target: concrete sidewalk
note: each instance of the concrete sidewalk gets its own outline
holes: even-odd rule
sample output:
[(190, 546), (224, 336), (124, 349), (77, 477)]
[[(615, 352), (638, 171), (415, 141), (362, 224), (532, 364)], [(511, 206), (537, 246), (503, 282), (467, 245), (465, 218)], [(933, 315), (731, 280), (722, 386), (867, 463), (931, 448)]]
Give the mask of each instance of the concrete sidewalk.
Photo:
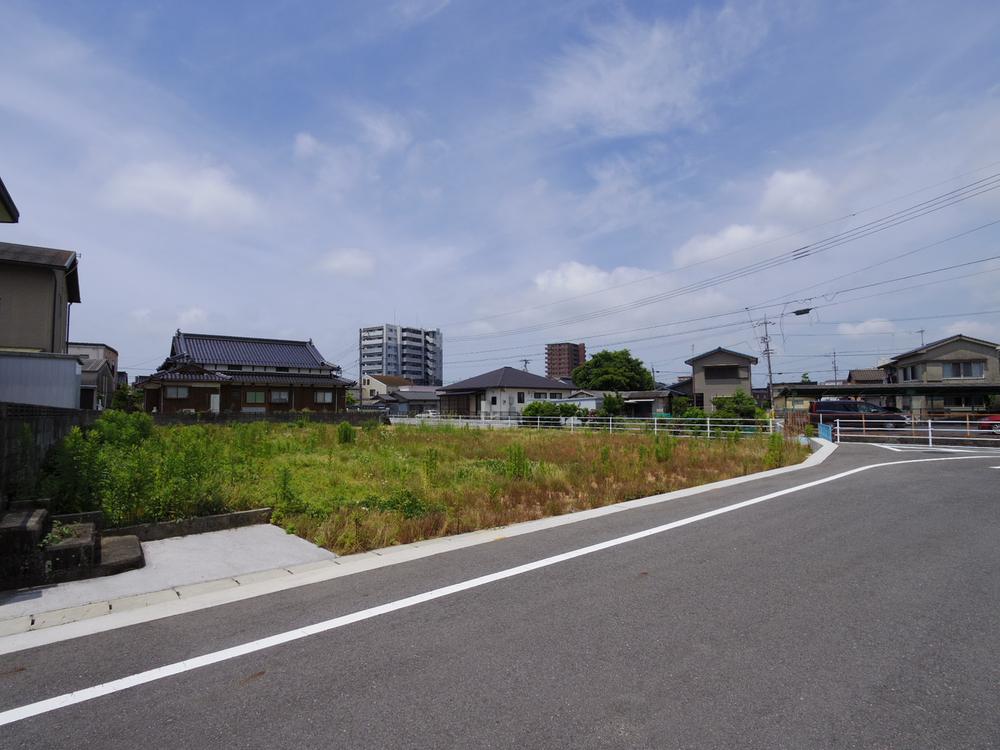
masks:
[[(146, 567), (117, 575), (0, 593), (0, 634), (24, 630), (22, 619), (34, 617), (34, 626), (40, 626), (45, 613), (75, 608), (77, 616), (89, 616), (167, 600), (211, 586), (235, 585), (258, 579), (261, 572), (333, 560), (336, 555), (268, 524), (142, 543)], [(61, 615), (53, 624), (70, 620)], [(95, 609), (93, 613), (83, 612), (89, 608)]]

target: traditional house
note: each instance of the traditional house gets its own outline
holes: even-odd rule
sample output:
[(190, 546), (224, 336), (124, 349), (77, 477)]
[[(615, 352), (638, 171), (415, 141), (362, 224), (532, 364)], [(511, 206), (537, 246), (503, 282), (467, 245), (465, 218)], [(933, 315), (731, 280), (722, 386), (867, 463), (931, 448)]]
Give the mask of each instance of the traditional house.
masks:
[(739, 391), (751, 394), (751, 365), (755, 365), (759, 360), (755, 357), (720, 347), (688, 359), (685, 363), (692, 367), (691, 389), (694, 406), (704, 409), (707, 414), (714, 411), (713, 398), (720, 396), (730, 396)]
[(343, 411), (346, 407), (346, 390), (353, 382), (340, 377), (340, 368), (326, 361), (311, 341), (297, 341), (183, 333), (179, 329), (172, 339), (170, 355), (154, 375), (136, 379), (136, 385), (144, 390), (145, 410), (168, 414), (180, 412), (225, 412), (262, 413), (298, 410), (325, 411)]
[(535, 401), (553, 401), (558, 403), (578, 389), (564, 382), (510, 367), (504, 367), (449, 385), (437, 390), (440, 397), (440, 411), (444, 414), (472, 416), (500, 416), (519, 415), (527, 405)]

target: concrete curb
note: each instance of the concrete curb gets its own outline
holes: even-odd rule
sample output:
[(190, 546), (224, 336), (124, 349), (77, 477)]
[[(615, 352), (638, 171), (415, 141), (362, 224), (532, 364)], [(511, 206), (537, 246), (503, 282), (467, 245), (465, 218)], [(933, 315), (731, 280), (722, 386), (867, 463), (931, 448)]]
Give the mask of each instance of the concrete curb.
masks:
[(812, 438), (814, 451), (803, 463), (680, 490), (559, 516), (407, 544), (321, 561), (255, 572), (110, 600), (0, 620), (0, 654), (8, 653), (94, 633), (128, 626), (312, 584), (456, 550), (675, 500), (805, 469), (820, 464), (838, 448), (829, 441)]

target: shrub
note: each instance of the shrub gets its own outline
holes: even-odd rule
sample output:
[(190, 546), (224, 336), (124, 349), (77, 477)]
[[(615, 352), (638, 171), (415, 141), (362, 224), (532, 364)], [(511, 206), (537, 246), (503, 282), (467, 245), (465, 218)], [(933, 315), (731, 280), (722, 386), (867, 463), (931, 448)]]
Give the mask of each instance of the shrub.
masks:
[(756, 403), (750, 395), (743, 391), (737, 391), (729, 396), (718, 396), (712, 399), (712, 403), (715, 408), (714, 416), (723, 419), (744, 419), (748, 420), (755, 419), (758, 414), (758, 408)]
[(528, 417), (558, 417), (561, 415), (559, 405), (546, 401), (533, 401), (524, 408), (522, 415)]
[(353, 444), (356, 439), (356, 430), (349, 422), (339, 422), (337, 429), (337, 442), (340, 444)]
[(108, 410), (102, 413), (91, 429), (100, 443), (118, 446), (135, 445), (142, 442), (151, 436), (153, 431), (153, 420), (151, 416), (143, 412), (129, 412), (114, 410)]

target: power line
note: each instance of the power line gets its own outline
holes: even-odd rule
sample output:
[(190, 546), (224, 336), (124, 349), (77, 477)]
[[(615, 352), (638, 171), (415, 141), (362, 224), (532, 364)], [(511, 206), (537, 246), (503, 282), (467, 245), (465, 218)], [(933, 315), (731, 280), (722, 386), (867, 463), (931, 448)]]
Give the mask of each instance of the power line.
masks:
[(452, 342), (507, 336), (544, 330), (612, 315), (703, 290), (799, 260), (818, 255), (846, 244), (887, 230), (1000, 188), (1000, 172), (956, 189), (838, 234), (733, 270), (664, 292), (593, 311), (539, 324), (475, 335), (452, 337)]
[(487, 321), (516, 314), (555, 306), (571, 301), (605, 293), (608, 291), (633, 285), (723, 259), (803, 234), (819, 228), (853, 218), (904, 199), (1000, 165), (1000, 161), (995, 161), (945, 180), (921, 187), (915, 190), (868, 207), (854, 211), (841, 217), (823, 222), (765, 241), (746, 246), (722, 255), (655, 273), (630, 281), (604, 287), (600, 289), (566, 297), (554, 301), (508, 311), (479, 318), (460, 321), (453, 321), (446, 324), (455, 326)]

